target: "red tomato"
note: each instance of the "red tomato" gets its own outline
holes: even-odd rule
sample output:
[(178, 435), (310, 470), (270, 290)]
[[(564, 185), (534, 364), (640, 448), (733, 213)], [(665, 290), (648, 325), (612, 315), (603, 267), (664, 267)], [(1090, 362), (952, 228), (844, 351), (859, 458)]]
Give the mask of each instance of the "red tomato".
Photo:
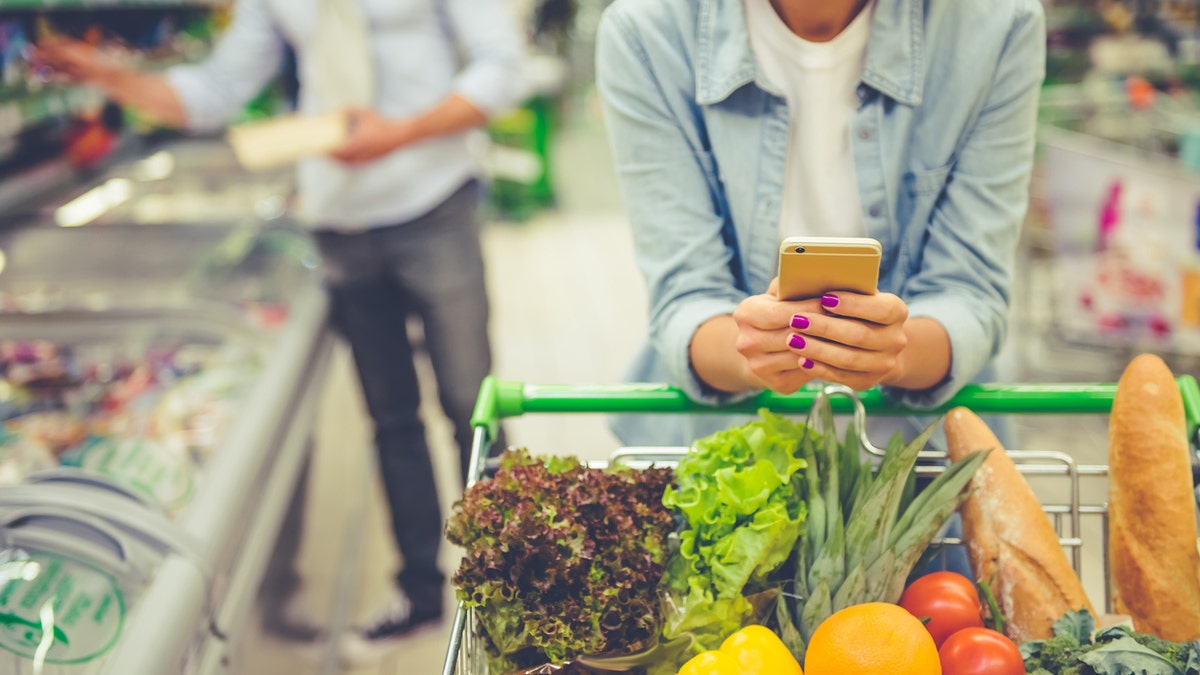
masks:
[(939, 650), (939, 659), (942, 667), (943, 675), (1025, 675), (1025, 667), (1020, 651), (1014, 642), (1002, 634), (990, 629), (973, 627), (960, 630), (949, 637)]
[(982, 604), (974, 582), (965, 576), (953, 572), (943, 571), (925, 575), (912, 582), (904, 592), (898, 604), (919, 619), (928, 619), (926, 627), (934, 639), (936, 645), (940, 648), (949, 636), (963, 628), (984, 626)]

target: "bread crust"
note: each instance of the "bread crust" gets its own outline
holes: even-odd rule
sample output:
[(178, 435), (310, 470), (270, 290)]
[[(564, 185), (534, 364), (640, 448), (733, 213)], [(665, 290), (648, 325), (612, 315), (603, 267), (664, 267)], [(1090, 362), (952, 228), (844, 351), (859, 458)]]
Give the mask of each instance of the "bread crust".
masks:
[(1017, 644), (1052, 637), (1052, 624), (1068, 612), (1085, 608), (1095, 616), (1095, 611), (1063, 549), (1053, 525), (1033, 491), (1007, 454), (996, 436), (983, 420), (966, 408), (956, 408), (946, 415), (944, 423), (950, 458), (956, 461), (974, 451), (992, 449), (991, 453), (972, 480), (970, 495), (960, 509), (968, 555), (976, 577), (989, 582), (1007, 622), (1005, 631)]
[(1197, 528), (1186, 420), (1181, 396), (1171, 370), (1159, 357), (1147, 354), (1136, 357), (1120, 377), (1109, 424), (1109, 557), (1113, 574), (1115, 611), (1132, 617), (1135, 629), (1177, 642), (1200, 639), (1200, 553), (1197, 549)]

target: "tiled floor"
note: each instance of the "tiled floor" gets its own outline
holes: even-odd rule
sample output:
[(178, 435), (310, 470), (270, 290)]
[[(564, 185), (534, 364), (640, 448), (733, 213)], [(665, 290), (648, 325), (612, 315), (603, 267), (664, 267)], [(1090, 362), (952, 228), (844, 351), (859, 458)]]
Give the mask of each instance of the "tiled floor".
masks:
[[(582, 106), (559, 139), (556, 156), (561, 205), (527, 223), (489, 223), (484, 234), (491, 287), (497, 376), (533, 383), (599, 384), (617, 382), (645, 329), (645, 296), (636, 270), (603, 134), (593, 107)], [(362, 617), (384, 588), (397, 558), (390, 545), (382, 496), (372, 477), (368, 431), (346, 352), (339, 351), (327, 388), (310, 493), (310, 519), (305, 530), (301, 558), (309, 584), (305, 595), (316, 614)], [(381, 662), (364, 667), (335, 666), (318, 655), (291, 652), (266, 639), (254, 640), (244, 673), (255, 675), (287, 674), (418, 675), (440, 672), (449, 636), (447, 627), (409, 639)], [(1028, 292), (1018, 293), (1018, 305), (1007, 380), (1108, 380), (1119, 374), (1118, 356), (1100, 353), (1051, 351), (1039, 334), (1043, 320)], [(605, 457), (617, 445), (601, 419), (596, 416), (544, 415), (508, 421), (510, 440), (540, 453), (573, 454), (588, 459)], [(1017, 421), (1021, 449), (1070, 451), (1082, 463), (1103, 464), (1106, 445), (1104, 419), (1024, 418)], [(452, 501), (453, 459), (448, 426), (432, 406), (427, 414), (444, 501)], [(1085, 523), (1084, 582), (1098, 603), (1104, 598), (1099, 522)], [(1063, 483), (1041, 480), (1034, 485), (1044, 499), (1060, 499), (1069, 492)], [(1103, 484), (1084, 488), (1083, 502), (1104, 502)], [(1037, 278), (1024, 274), (1022, 291), (1037, 290)], [(454, 567), (455, 550), (445, 550), (446, 571)]]

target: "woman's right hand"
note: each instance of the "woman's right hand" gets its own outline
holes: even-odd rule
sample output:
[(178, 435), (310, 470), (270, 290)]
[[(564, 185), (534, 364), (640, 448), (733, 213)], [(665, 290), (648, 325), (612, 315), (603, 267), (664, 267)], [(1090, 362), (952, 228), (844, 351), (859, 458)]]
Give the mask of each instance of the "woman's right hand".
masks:
[(742, 301), (732, 314), (738, 330), (735, 349), (745, 359), (748, 383), (754, 388), (767, 389), (783, 394), (793, 394), (814, 379), (811, 370), (800, 367), (803, 361), (788, 346), (788, 339), (794, 331), (790, 321), (799, 313), (821, 314), (822, 310), (819, 299), (783, 302), (776, 297), (777, 278), (766, 294), (751, 296)]

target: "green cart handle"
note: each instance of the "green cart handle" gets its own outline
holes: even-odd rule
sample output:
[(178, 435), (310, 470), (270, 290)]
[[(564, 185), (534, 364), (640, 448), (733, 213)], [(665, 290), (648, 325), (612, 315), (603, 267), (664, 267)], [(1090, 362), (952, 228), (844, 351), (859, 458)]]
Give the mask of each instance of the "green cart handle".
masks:
[[(762, 408), (784, 413), (808, 413), (821, 391), (817, 389), (805, 389), (790, 395), (765, 392), (733, 404), (716, 406), (695, 402), (679, 389), (664, 384), (576, 385), (534, 385), (489, 377), (483, 382), (472, 419), (473, 427), (486, 427), (490, 438), (496, 438), (500, 419), (535, 413), (753, 413)], [(929, 409), (917, 409), (901, 405), (876, 390), (863, 391), (859, 396), (868, 414), (888, 416), (938, 415), (960, 406), (981, 414), (1108, 414), (1118, 388), (1112, 383), (1085, 384), (1007, 384), (967, 385), (943, 405)], [(1188, 375), (1176, 378), (1184, 404), (1189, 439), (1195, 443), (1200, 425), (1200, 390), (1194, 377)], [(853, 400), (835, 397), (831, 402), (836, 413), (853, 412)]]

